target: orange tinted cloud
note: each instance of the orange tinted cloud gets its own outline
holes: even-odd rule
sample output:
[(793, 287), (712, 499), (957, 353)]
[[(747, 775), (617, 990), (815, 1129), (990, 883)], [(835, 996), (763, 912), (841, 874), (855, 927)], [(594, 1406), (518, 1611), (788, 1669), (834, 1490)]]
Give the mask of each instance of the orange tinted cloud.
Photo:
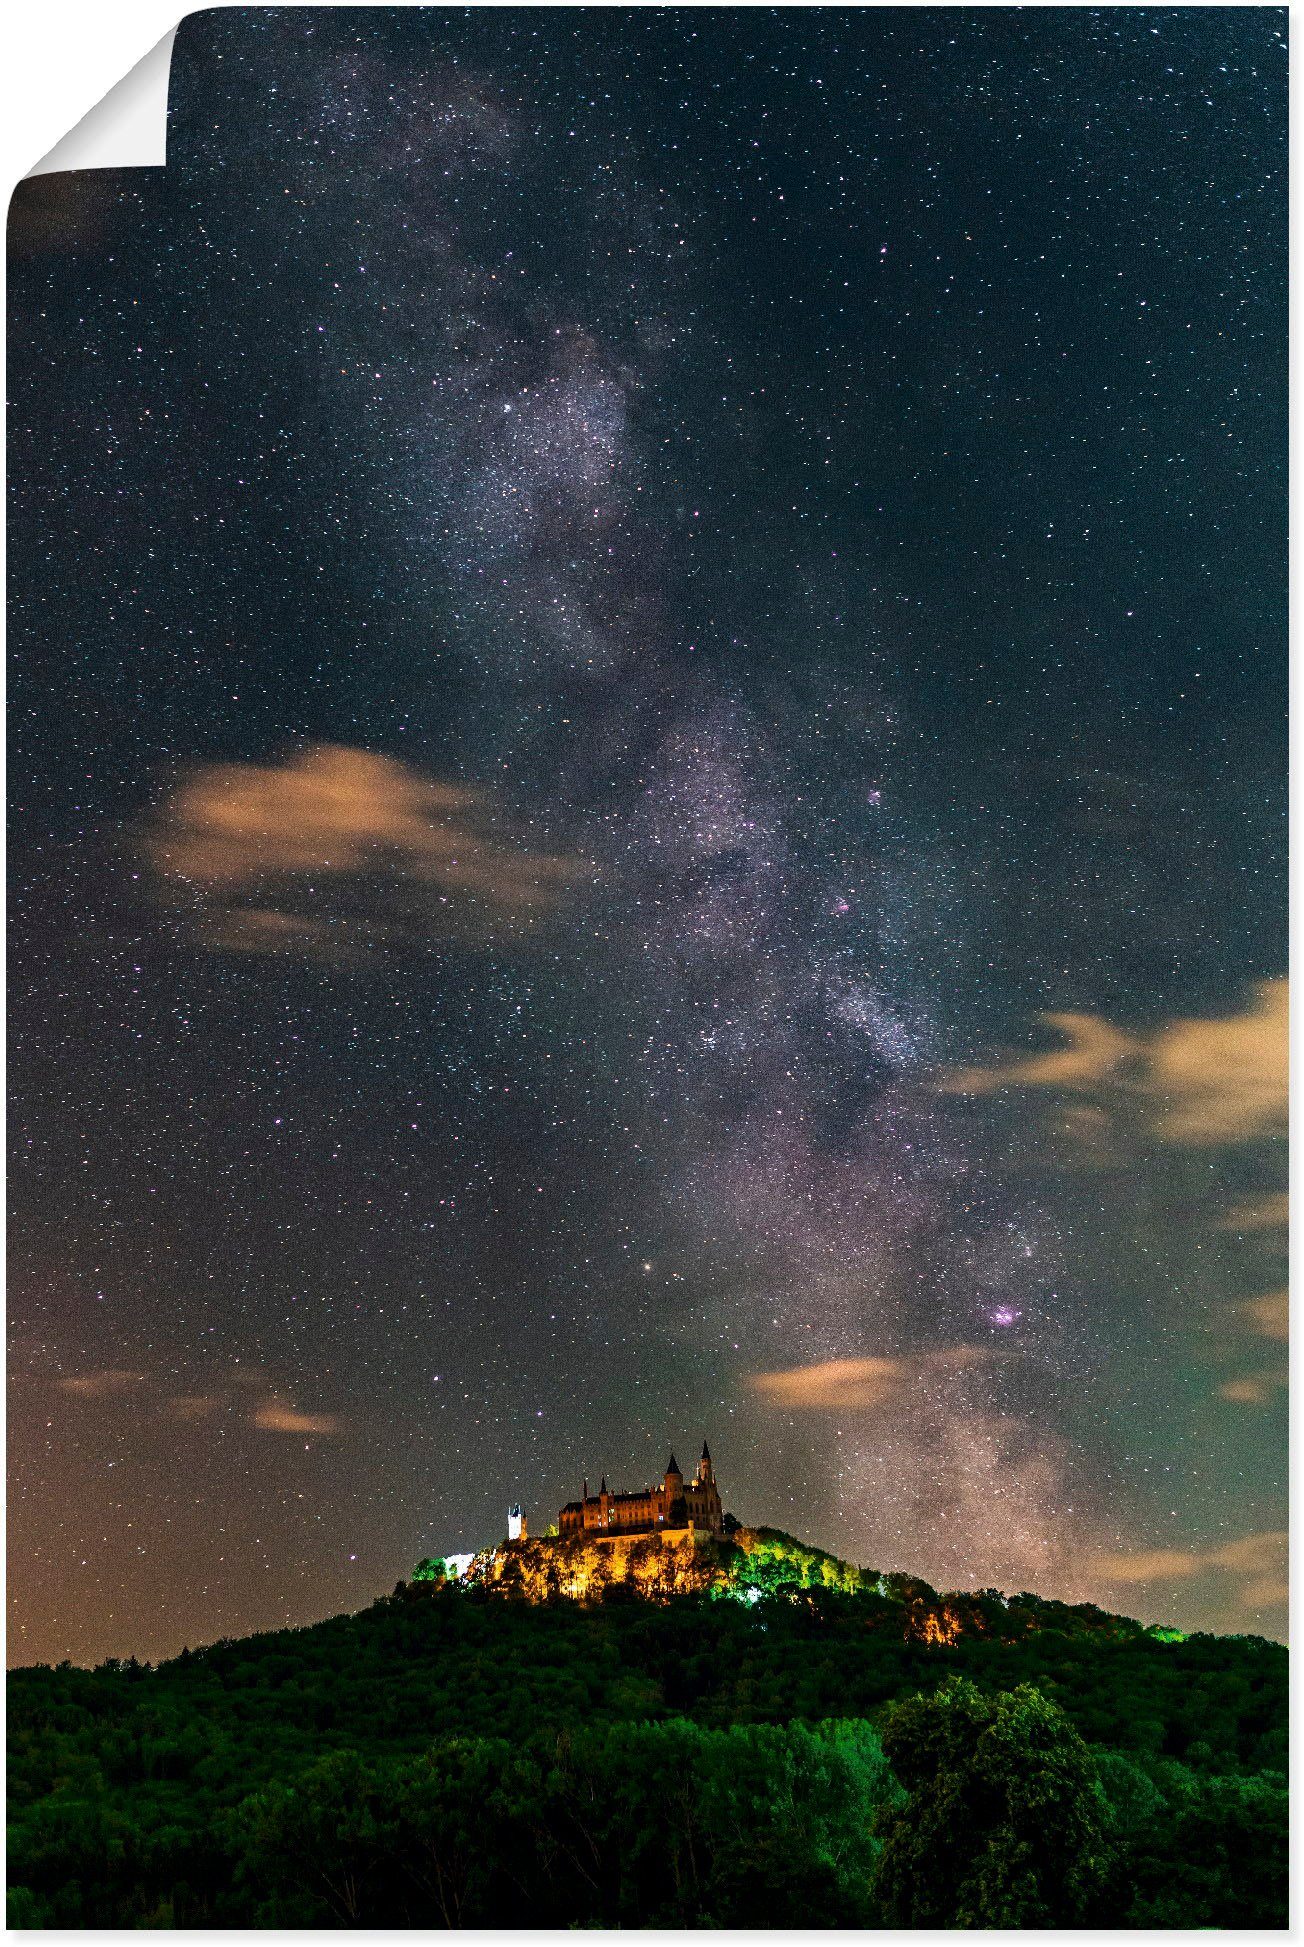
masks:
[(1176, 1018), (1149, 1032), (1129, 1033), (1090, 1013), (1048, 1013), (1039, 1019), (1063, 1038), (1065, 1046), (992, 1067), (969, 1067), (948, 1072), (937, 1084), (943, 1093), (992, 1094), (1013, 1087), (1043, 1087), (1090, 1096), (1106, 1111), (1132, 1099), (1148, 1111), (1157, 1134), (1166, 1142), (1187, 1146), (1208, 1146), (1285, 1133), (1288, 1079), (1288, 982), (1272, 980), (1256, 983), (1251, 1003), (1240, 1013), (1216, 1019)]
[(188, 1422), (200, 1422), (221, 1409), (225, 1402), (222, 1396), (193, 1394), (172, 1396), (167, 1402), (168, 1410), (176, 1417)]
[(148, 842), (155, 866), (175, 895), (188, 897), (199, 928), (212, 945), (254, 952), (346, 953), (385, 937), (398, 925), (452, 936), (489, 938), (530, 928), (559, 902), (586, 870), (579, 859), (524, 848), (506, 829), (487, 795), (477, 788), (431, 778), (399, 760), (353, 747), (318, 744), (272, 764), (209, 765), (198, 770), (175, 791), (156, 817)]
[(1240, 1308), (1252, 1322), (1253, 1329), (1257, 1335), (1277, 1341), (1287, 1341), (1289, 1337), (1289, 1302), (1287, 1289), (1278, 1289), (1244, 1301)]
[(1276, 980), (1256, 983), (1254, 1003), (1242, 1013), (1218, 1020), (1174, 1020), (1154, 1036), (1150, 1044), (1151, 1090), (1163, 1107), (1163, 1132), (1172, 1142), (1204, 1144), (1284, 1131), (1288, 1104), (1288, 982)]
[(1220, 1221), (1220, 1228), (1241, 1232), (1254, 1232), (1287, 1227), (1289, 1222), (1289, 1196), (1284, 1192), (1263, 1195), (1234, 1205)]
[(224, 1411), (235, 1411), (240, 1419), (260, 1429), (276, 1433), (330, 1435), (342, 1432), (345, 1423), (336, 1415), (301, 1412), (288, 1397), (271, 1389), (276, 1383), (270, 1374), (249, 1370), (231, 1372), (229, 1387), (215, 1392), (168, 1394), (146, 1374), (126, 1369), (107, 1369), (58, 1379), (56, 1383), (65, 1392), (77, 1398), (96, 1401), (131, 1396), (130, 1409), (133, 1421), (142, 1425), (148, 1416), (165, 1414), (186, 1424), (199, 1424)]
[(1213, 1570), (1243, 1578), (1236, 1597), (1243, 1608), (1258, 1609), (1286, 1600), (1285, 1566), (1289, 1539), (1285, 1530), (1254, 1533), (1208, 1549), (1157, 1548), (1152, 1550), (1098, 1553), (1086, 1563), (1093, 1576), (1106, 1585), (1117, 1586), (1181, 1580)]
[(1093, 1558), (1090, 1565), (1095, 1574), (1112, 1584), (1148, 1583), (1154, 1580), (1185, 1577), (1195, 1572), (1202, 1560), (1197, 1552), (1163, 1548), (1129, 1553), (1101, 1553)]
[(253, 1424), (263, 1430), (291, 1434), (310, 1434), (329, 1435), (340, 1431), (340, 1421), (334, 1415), (317, 1415), (300, 1412), (286, 1401), (273, 1398), (259, 1404), (253, 1415)]
[(924, 1354), (897, 1358), (877, 1356), (845, 1357), (776, 1371), (753, 1373), (747, 1383), (770, 1404), (800, 1409), (856, 1409), (876, 1406), (894, 1396), (912, 1381), (930, 1372), (961, 1369), (994, 1357), (992, 1349), (981, 1346), (959, 1345)]
[(956, 1070), (944, 1077), (939, 1085), (945, 1093), (980, 1094), (993, 1093), (1010, 1086), (1051, 1086), (1073, 1091), (1093, 1089), (1135, 1052), (1136, 1040), (1096, 1015), (1077, 1012), (1047, 1012), (1037, 1018), (1061, 1036), (1068, 1045), (995, 1068), (970, 1067)]
[(1218, 1386), (1217, 1395), (1228, 1402), (1243, 1404), (1265, 1404), (1270, 1400), (1277, 1385), (1284, 1385), (1284, 1380), (1277, 1380), (1271, 1375), (1262, 1374), (1241, 1376), (1227, 1381)]
[(1201, 1559), (1211, 1565), (1244, 1572), (1267, 1573), (1281, 1566), (1288, 1543), (1288, 1533), (1284, 1531), (1267, 1531), (1238, 1538), (1206, 1553)]
[(836, 1359), (780, 1371), (754, 1373), (748, 1381), (754, 1390), (771, 1403), (787, 1407), (833, 1409), (873, 1406), (889, 1396), (904, 1380), (907, 1370), (903, 1362), (894, 1359), (868, 1356)]
[(144, 1376), (138, 1372), (121, 1369), (107, 1369), (83, 1375), (63, 1377), (57, 1382), (63, 1390), (80, 1398), (95, 1399), (110, 1397), (132, 1389), (144, 1383)]
[(243, 952), (295, 953), (321, 957), (345, 957), (380, 938), (380, 929), (373, 923), (338, 924), (327, 918), (270, 908), (209, 906), (200, 917), (200, 931), (205, 943), (212, 948)]

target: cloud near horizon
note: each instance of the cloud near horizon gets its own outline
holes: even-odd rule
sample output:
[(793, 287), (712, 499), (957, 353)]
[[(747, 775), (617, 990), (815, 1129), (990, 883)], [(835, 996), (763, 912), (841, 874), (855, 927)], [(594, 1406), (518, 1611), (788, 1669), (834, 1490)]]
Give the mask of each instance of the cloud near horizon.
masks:
[(347, 957), (398, 936), (437, 936), (479, 945), (520, 937), (539, 923), (592, 868), (576, 857), (526, 849), (483, 789), (431, 777), (397, 759), (350, 746), (318, 744), (268, 764), (207, 764), (194, 771), (156, 812), (147, 837), (150, 856), (173, 901), (189, 902), (194, 923), (207, 945), (232, 951)]
[(1280, 1530), (1247, 1535), (1209, 1549), (1158, 1548), (1139, 1551), (1102, 1551), (1089, 1559), (1088, 1569), (1107, 1586), (1128, 1586), (1183, 1580), (1211, 1569), (1244, 1578), (1236, 1596), (1241, 1607), (1255, 1609), (1285, 1603), (1288, 1597), (1287, 1566), (1288, 1531)]
[(1177, 1017), (1150, 1031), (1128, 1032), (1089, 1012), (1043, 1013), (1038, 1019), (1062, 1037), (1065, 1046), (996, 1065), (957, 1068), (945, 1073), (936, 1085), (943, 1094), (990, 1095), (1012, 1088), (1049, 1088), (1092, 1098), (1105, 1112), (1131, 1097), (1150, 1111), (1160, 1140), (1180, 1146), (1215, 1146), (1285, 1133), (1288, 1104), (1288, 981), (1280, 979), (1256, 982), (1253, 999), (1242, 1012), (1222, 1018)]

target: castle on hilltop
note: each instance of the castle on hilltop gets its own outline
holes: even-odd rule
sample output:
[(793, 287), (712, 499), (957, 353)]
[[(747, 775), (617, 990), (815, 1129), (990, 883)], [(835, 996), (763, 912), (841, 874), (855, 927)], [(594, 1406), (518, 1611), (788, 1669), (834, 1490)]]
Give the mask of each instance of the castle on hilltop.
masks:
[(610, 1493), (603, 1477), (597, 1496), (590, 1496), (586, 1479), (581, 1499), (567, 1504), (560, 1511), (558, 1524), (560, 1536), (602, 1540), (632, 1535), (705, 1532), (718, 1537), (723, 1534), (723, 1510), (708, 1446), (704, 1444), (695, 1476), (686, 1482), (672, 1453), (661, 1486), (628, 1493)]

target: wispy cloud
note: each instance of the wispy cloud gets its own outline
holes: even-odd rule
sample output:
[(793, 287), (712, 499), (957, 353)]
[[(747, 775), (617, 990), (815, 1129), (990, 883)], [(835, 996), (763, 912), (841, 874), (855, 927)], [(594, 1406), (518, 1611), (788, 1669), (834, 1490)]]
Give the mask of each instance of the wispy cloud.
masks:
[(1257, 983), (1252, 1002), (1241, 1013), (1216, 1019), (1178, 1017), (1149, 1032), (1128, 1032), (1091, 1013), (1042, 1014), (1040, 1022), (1060, 1036), (1066, 1045), (994, 1066), (958, 1068), (944, 1075), (937, 1086), (945, 1093), (984, 1095), (1015, 1088), (1045, 1088), (1091, 1099), (1103, 1112), (1130, 1100), (1149, 1112), (1157, 1135), (1169, 1144), (1211, 1146), (1285, 1133), (1288, 1099), (1288, 982), (1272, 980)]
[(1161, 1132), (1172, 1142), (1197, 1144), (1220, 1143), (1285, 1132), (1288, 1104), (1289, 1019), (1288, 982), (1277, 980), (1257, 983), (1254, 1003), (1241, 1014), (1215, 1020), (1175, 1020), (1153, 1037), (1150, 1046), (1150, 1088), (1161, 1109)]
[(63, 1377), (57, 1382), (62, 1389), (76, 1397), (92, 1400), (104, 1399), (132, 1391), (145, 1383), (144, 1375), (136, 1371), (115, 1368), (95, 1371), (84, 1374)]
[(581, 859), (528, 847), (482, 789), (433, 778), (394, 758), (349, 746), (315, 745), (272, 764), (209, 765), (196, 770), (159, 809), (148, 832), (148, 850), (171, 899), (186, 906), (206, 943), (232, 951), (344, 957), (398, 936), (424, 934), (483, 944), (524, 935), (559, 904), (587, 870)]
[(260, 1403), (254, 1411), (253, 1424), (261, 1429), (278, 1433), (330, 1435), (341, 1431), (341, 1423), (335, 1415), (303, 1413), (282, 1398), (271, 1398)]
[[(1289, 1340), (1289, 1303), (1287, 1289), (1279, 1288), (1237, 1301), (1223, 1314), (1226, 1356), (1241, 1362), (1246, 1356), (1246, 1335), (1284, 1347)], [(1248, 1406), (1268, 1405), (1289, 1386), (1289, 1378), (1284, 1358), (1278, 1366), (1257, 1366), (1252, 1370), (1233, 1374), (1215, 1387), (1216, 1396), (1230, 1403)]]
[(1286, 1568), (1288, 1540), (1287, 1531), (1267, 1531), (1244, 1536), (1208, 1549), (1164, 1547), (1138, 1551), (1099, 1552), (1088, 1561), (1089, 1570), (1105, 1585), (1118, 1587), (1183, 1581), (1209, 1571), (1222, 1571), (1241, 1579), (1236, 1595), (1242, 1607), (1258, 1610), (1287, 1600)]
[(1060, 1036), (1067, 1045), (993, 1068), (971, 1067), (953, 1070), (938, 1084), (945, 1093), (990, 1094), (1008, 1087), (1054, 1087), (1072, 1091), (1093, 1091), (1108, 1077), (1116, 1073), (1137, 1052), (1135, 1038), (1111, 1026), (1104, 1018), (1087, 1013), (1065, 1011), (1042, 1013), (1040, 1023)]
[(262, 1431), (287, 1434), (327, 1436), (344, 1432), (346, 1423), (339, 1414), (302, 1411), (288, 1395), (278, 1390), (272, 1375), (250, 1370), (233, 1371), (217, 1388), (200, 1392), (171, 1392), (164, 1381), (137, 1370), (113, 1368), (61, 1377), (54, 1383), (65, 1393), (84, 1401), (106, 1401), (129, 1397), (132, 1419), (164, 1416), (187, 1425), (199, 1426), (224, 1412), (234, 1416), (229, 1425), (248, 1424)]
[(1250, 1320), (1253, 1331), (1259, 1336), (1278, 1341), (1287, 1341), (1289, 1337), (1289, 1299), (1287, 1289), (1278, 1289), (1242, 1301), (1239, 1309)]
[(167, 1401), (167, 1409), (173, 1416), (186, 1422), (197, 1423), (207, 1419), (220, 1410), (226, 1402), (221, 1394), (184, 1394), (171, 1396)]
[(1232, 1206), (1219, 1220), (1219, 1228), (1242, 1233), (1250, 1233), (1285, 1229), (1289, 1223), (1289, 1195), (1283, 1191), (1248, 1199)]
[(1225, 1381), (1216, 1388), (1217, 1396), (1231, 1403), (1249, 1405), (1267, 1405), (1277, 1392), (1286, 1388), (1288, 1384), (1287, 1374), (1283, 1372), (1263, 1372), (1241, 1375)]
[(928, 1353), (903, 1357), (861, 1356), (844, 1357), (778, 1370), (750, 1374), (748, 1384), (767, 1403), (794, 1409), (849, 1410), (874, 1407), (888, 1401), (928, 1372), (953, 1371), (993, 1359), (994, 1349), (978, 1345), (959, 1345)]
[(868, 1356), (835, 1359), (784, 1370), (756, 1373), (750, 1376), (750, 1387), (771, 1404), (796, 1408), (854, 1408), (877, 1405), (898, 1388), (904, 1376), (902, 1362), (893, 1359)]

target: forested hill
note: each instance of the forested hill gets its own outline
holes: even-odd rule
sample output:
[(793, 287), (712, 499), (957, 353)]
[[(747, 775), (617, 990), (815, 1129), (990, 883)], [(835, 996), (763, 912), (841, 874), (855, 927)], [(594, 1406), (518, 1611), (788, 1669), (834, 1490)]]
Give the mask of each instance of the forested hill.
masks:
[(1186, 1637), (1030, 1596), (943, 1596), (902, 1576), (842, 1587), (824, 1557), (779, 1537), (750, 1552), (750, 1579), (649, 1602), (620, 1580), (584, 1602), (426, 1574), (356, 1615), (187, 1652), (169, 1664), (21, 1670), (10, 1677), (10, 1921), (18, 1926), (209, 1925), (1282, 1925), (1285, 1920), (1286, 1651), (1259, 1638)]

